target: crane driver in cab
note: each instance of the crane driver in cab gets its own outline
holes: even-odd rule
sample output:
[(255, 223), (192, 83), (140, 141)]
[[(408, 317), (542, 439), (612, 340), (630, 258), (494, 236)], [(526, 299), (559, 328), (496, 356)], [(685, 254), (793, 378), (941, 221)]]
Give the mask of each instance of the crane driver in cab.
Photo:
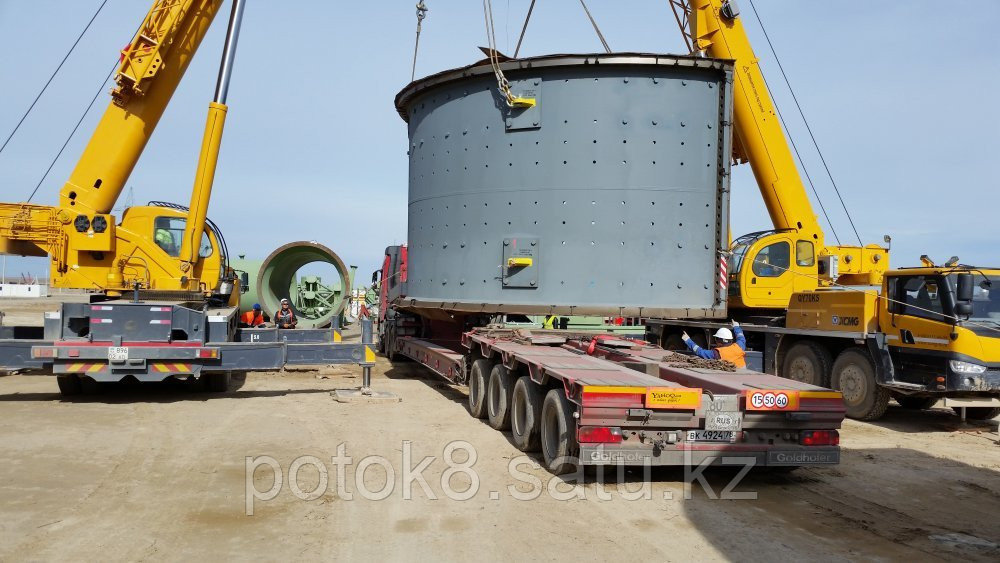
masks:
[(739, 368), (746, 368), (745, 354), (746, 340), (742, 330), (735, 319), (732, 323), (732, 330), (724, 327), (717, 330), (713, 337), (716, 347), (709, 350), (700, 347), (692, 340), (686, 332), (681, 335), (686, 346), (698, 356), (704, 359), (716, 359), (725, 361)]

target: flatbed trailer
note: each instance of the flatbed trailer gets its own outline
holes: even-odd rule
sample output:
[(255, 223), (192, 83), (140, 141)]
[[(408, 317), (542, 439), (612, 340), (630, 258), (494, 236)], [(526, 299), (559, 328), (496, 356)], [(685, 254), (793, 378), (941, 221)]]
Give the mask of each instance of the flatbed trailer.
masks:
[(371, 320), (362, 321), (362, 337), (359, 341), (344, 342), (340, 328), (316, 329), (239, 328), (238, 308), (229, 306), (212, 307), (201, 304), (149, 301), (110, 300), (91, 303), (63, 303), (59, 311), (46, 313), (43, 327), (0, 327), (0, 371), (23, 371), (29, 374), (56, 375), (61, 393), (68, 395), (80, 393), (90, 382), (116, 382), (129, 378), (142, 382), (162, 381), (167, 379), (204, 380), (210, 391), (225, 391), (234, 372), (277, 370), (289, 365), (357, 364), (369, 370), (375, 361)]
[(699, 366), (699, 360), (638, 341), (619, 337), (548, 330), (541, 331), (501, 328), (478, 328), (462, 333), (460, 340), (434, 340), (401, 335), (393, 339), (387, 352), (411, 358), (453, 384), (469, 386), (468, 410), (476, 418), (487, 418), (494, 429), (511, 431), (513, 441), (523, 452), (541, 451), (547, 469), (562, 474), (581, 466), (606, 465), (699, 466), (705, 464), (789, 468), (840, 463), (839, 430), (845, 415), (841, 393), (744, 369), (730, 371)]

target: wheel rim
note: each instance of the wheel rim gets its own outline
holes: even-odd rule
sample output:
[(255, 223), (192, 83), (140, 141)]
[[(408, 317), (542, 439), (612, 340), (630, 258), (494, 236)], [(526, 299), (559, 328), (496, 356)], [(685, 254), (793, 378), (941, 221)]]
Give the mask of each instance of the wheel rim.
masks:
[(811, 361), (804, 357), (798, 357), (793, 359), (789, 366), (789, 371), (790, 379), (801, 382), (810, 383), (815, 381), (815, 372), (814, 367)]
[(847, 365), (840, 373), (840, 390), (844, 398), (845, 402), (852, 404), (859, 404), (867, 394), (867, 379), (861, 368), (855, 365)]

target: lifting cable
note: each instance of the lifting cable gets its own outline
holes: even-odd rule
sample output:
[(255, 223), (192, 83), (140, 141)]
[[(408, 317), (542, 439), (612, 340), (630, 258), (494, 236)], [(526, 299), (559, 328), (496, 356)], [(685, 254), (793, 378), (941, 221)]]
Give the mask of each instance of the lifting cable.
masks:
[(603, 46), (606, 52), (610, 54), (612, 52), (610, 48), (598, 26), (595, 20), (592, 16), (584, 0), (579, 0), (595, 31)]
[(527, 27), (531, 17), (536, 0), (532, 0), (529, 7), (516, 47), (514, 54), (514, 59), (518, 58), (519, 51), (521, 47), (525, 34)]
[(842, 196), (815, 138), (807, 119), (780, 61), (752, 0), (748, 0), (779, 69), (808, 132), (814, 146), (819, 156), (827, 174), (856, 236), (860, 246), (864, 245), (854, 223), (853, 219), (844, 201)]
[(97, 10), (83, 29), (48, 80), (37, 95), (27, 110), (22, 116), (3, 144), (0, 148), (1, 153), (30, 113), (73, 51), (107, 2), (107, 0), (103, 0)]
[(511, 91), (510, 85), (503, 72), (500, 66), (499, 55), (496, 49), (495, 32), (493, 21), (492, 7), (491, 0), (483, 0), (483, 4), (490, 63), (498, 83), (498, 88), (506, 103), (510, 107), (514, 107), (515, 97)]
[(120, 64), (117, 61), (111, 70), (101, 83), (96, 93), (81, 116), (58, 152), (49, 165), (46, 171), (43, 175), (26, 201), (30, 203), (32, 199), (50, 172), (61, 155), (100, 95), (104, 92), (105, 86)]
[(416, 30), (416, 34), (411, 75), (411, 83), (415, 78), (415, 67), (417, 60), (419, 42), (422, 26), (422, 22), (429, 10), (426, 6), (423, 0), (419, 0), (416, 6), (416, 15), (417, 21)]

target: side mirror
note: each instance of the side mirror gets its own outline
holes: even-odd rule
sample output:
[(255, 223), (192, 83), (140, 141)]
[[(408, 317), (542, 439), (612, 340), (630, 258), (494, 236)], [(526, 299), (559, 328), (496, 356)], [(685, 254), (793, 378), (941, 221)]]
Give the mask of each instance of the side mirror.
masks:
[(957, 274), (957, 294), (956, 299), (960, 302), (965, 302), (972, 303), (974, 292), (974, 277), (972, 273), (966, 272)]
[(246, 293), (250, 290), (249, 274), (245, 271), (241, 271), (240, 274), (241, 289), (241, 293)]

